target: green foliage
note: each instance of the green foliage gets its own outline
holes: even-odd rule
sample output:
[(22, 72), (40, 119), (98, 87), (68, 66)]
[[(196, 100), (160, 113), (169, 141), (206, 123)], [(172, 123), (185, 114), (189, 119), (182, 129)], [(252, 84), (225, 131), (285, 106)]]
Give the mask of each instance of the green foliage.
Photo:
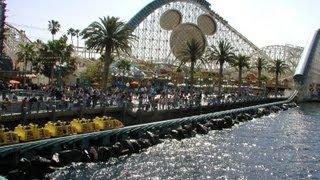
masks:
[(177, 58), (181, 61), (179, 67), (183, 64), (189, 63), (191, 64), (190, 69), (190, 83), (191, 87), (190, 88), (192, 89), (194, 81), (194, 68), (197, 63), (198, 59), (199, 60), (203, 63), (205, 63), (203, 58), (202, 60), (201, 56), (203, 55), (205, 48), (206, 47), (201, 46), (195, 39), (191, 39), (193, 40), (187, 42), (185, 48), (181, 50), (178, 54)]
[(64, 36), (57, 40), (50, 41), (49, 40), (47, 44), (43, 44), (39, 50), (38, 51), (39, 55), (38, 53), (37, 61), (34, 62), (35, 67), (38, 72), (50, 78), (52, 74), (50, 73), (54, 72), (56, 74), (58, 73), (52, 70), (57, 62), (61, 64), (66, 63), (66, 67), (61, 68), (61, 73), (62, 77), (64, 77), (72, 73), (73, 73), (76, 68), (76, 61), (74, 57), (72, 57), (73, 49), (72, 45), (68, 45), (67, 42), (67, 38), (68, 37)]
[(232, 63), (235, 59), (235, 50), (229, 42), (222, 40), (220, 41), (219, 41), (217, 46), (212, 45), (210, 49), (209, 48), (209, 53), (208, 60), (216, 63), (219, 64), (219, 85), (218, 83), (219, 90), (219, 94), (221, 94), (222, 83), (223, 71), (223, 67), (225, 63)]
[(261, 70), (265, 68), (268, 67), (268, 62), (266, 61), (267, 60), (261, 57), (259, 57), (255, 63), (254, 67), (257, 68), (258, 71), (263, 71)]
[(18, 47), (18, 51), (16, 53), (17, 59), (18, 57), (18, 62), (24, 62), (24, 67), (25, 69), (28, 63), (29, 62), (34, 63), (35, 60), (37, 55), (35, 49), (34, 45), (31, 43), (28, 43), (24, 44), (19, 44)]
[(97, 61), (93, 63), (88, 65), (85, 70), (80, 75), (81, 79), (88, 81), (91, 83), (99, 83), (101, 82), (101, 78), (103, 71), (103, 63), (101, 61)]
[(67, 32), (68, 35), (70, 35), (71, 43), (72, 45), (73, 43), (73, 37), (77, 35), (76, 30), (72, 28), (69, 28)]
[(275, 73), (276, 82), (275, 87), (275, 95), (277, 98), (278, 88), (279, 80), (279, 76), (288, 70), (289, 70), (289, 66), (282, 60), (281, 59), (277, 59), (277, 60), (272, 61), (271, 65), (269, 65), (269, 72), (274, 73)]
[(235, 51), (234, 47), (232, 47), (230, 43), (222, 40), (218, 42), (218, 46), (214, 46), (214, 45), (209, 49), (210, 53), (209, 54), (208, 60), (215, 62), (223, 66), (225, 62), (226, 63), (231, 63), (235, 60), (235, 56), (236, 57), (234, 53)]
[(83, 39), (86, 39), (85, 43), (88, 48), (96, 50), (98, 52), (104, 52), (107, 48), (111, 48), (111, 53), (115, 52), (119, 54), (120, 52), (124, 52), (129, 53), (130, 48), (129, 45), (129, 41), (135, 37), (132, 35), (132, 31), (125, 23), (121, 21), (116, 17), (112, 17), (108, 16), (108, 17), (99, 18), (100, 22), (95, 21), (82, 31)]
[(245, 55), (237, 55), (234, 59), (232, 63), (231, 64), (232, 67), (236, 67), (237, 69), (250, 68), (250, 57)]
[(258, 72), (258, 86), (261, 87), (263, 79), (262, 78), (262, 71), (263, 69), (268, 67), (268, 62), (266, 61), (267, 60), (261, 57), (259, 57), (256, 62), (255, 64), (255, 68), (257, 68)]
[(260, 79), (262, 82), (266, 82), (270, 79), (265, 75), (262, 75)]
[(119, 61), (116, 63), (117, 70), (118, 69), (124, 72), (126, 71), (130, 71), (131, 65), (130, 61), (126, 60), (127, 59), (123, 59)]
[(238, 78), (239, 86), (241, 86), (242, 82), (242, 72), (244, 68), (250, 68), (250, 57), (245, 55), (237, 55), (234, 59), (232, 63), (231, 62), (231, 66), (237, 68), (239, 72)]
[(197, 60), (199, 60), (203, 54), (204, 50), (204, 46), (203, 48), (195, 39), (190, 40), (192, 41), (188, 41), (184, 49), (183, 49), (178, 53), (178, 57), (177, 57), (181, 62), (181, 64), (191, 63), (195, 63), (196, 65)]
[(52, 40), (54, 40), (54, 36), (60, 29), (60, 25), (58, 21), (52, 20), (47, 22), (49, 23), (48, 25), (48, 29), (52, 35)]
[(3, 53), (1, 57), (0, 66), (0, 70), (2, 70), (9, 71), (13, 69), (13, 63), (11, 58), (4, 53)]
[(80, 33), (80, 30), (78, 29), (76, 29), (74, 30), (75, 36), (79, 37)]
[(69, 28), (67, 32), (68, 35), (75, 36), (76, 34), (75, 29), (71, 28)]
[[(96, 21), (92, 23), (86, 28), (81, 32), (85, 41), (87, 48), (95, 50), (100, 53), (104, 53), (104, 71), (102, 79), (107, 79), (109, 72), (109, 68), (113, 60), (112, 55), (114, 52), (118, 57), (122, 51), (123, 52), (129, 54), (130, 49), (129, 42), (136, 37), (132, 34), (132, 30), (123, 22), (118, 19), (120, 18), (112, 17), (107, 17), (99, 18), (100, 22)], [(105, 81), (102, 81), (102, 85), (105, 90), (107, 85)]]
[(289, 66), (282, 60), (281, 59), (277, 59), (273, 61), (272, 61), (270, 65), (268, 66), (269, 72), (274, 73), (275, 73), (276, 76), (278, 76), (284, 73), (289, 70)]

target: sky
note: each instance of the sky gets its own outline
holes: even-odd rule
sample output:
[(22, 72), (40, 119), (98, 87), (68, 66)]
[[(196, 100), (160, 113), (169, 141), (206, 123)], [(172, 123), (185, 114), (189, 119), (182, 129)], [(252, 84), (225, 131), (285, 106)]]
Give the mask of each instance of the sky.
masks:
[[(290, 44), (298, 46), (305, 46), (308, 40), (314, 31), (320, 27), (320, 0), (207, 0), (212, 4), (211, 8), (222, 17), (229, 22), (229, 24), (255, 44), (260, 47), (271, 45), (281, 45)], [(92, 22), (98, 20), (99, 17), (110, 15), (120, 17), (122, 20), (127, 21), (152, 0), (7, 0), (7, 17), (6, 21), (19, 29), (25, 30), (28, 37), (32, 40), (40, 39), (45, 41), (51, 39), (51, 34), (47, 29), (49, 20), (53, 19), (59, 21), (61, 25), (61, 32), (57, 35), (65, 34), (70, 27), (80, 29), (87, 27)]]

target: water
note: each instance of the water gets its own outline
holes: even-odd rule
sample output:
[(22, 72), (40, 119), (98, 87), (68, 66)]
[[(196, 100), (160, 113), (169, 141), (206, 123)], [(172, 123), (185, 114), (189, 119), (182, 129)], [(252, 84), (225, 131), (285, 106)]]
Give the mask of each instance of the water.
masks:
[(212, 131), (207, 135), (179, 141), (173, 140), (168, 140), (141, 153), (112, 160), (106, 163), (92, 163), (88, 164), (80, 163), (63, 168), (48, 176), (54, 179), (236, 179), (320, 179), (320, 105), (316, 104), (306, 104), (298, 108), (275, 114), (238, 125), (230, 130), (216, 131)]

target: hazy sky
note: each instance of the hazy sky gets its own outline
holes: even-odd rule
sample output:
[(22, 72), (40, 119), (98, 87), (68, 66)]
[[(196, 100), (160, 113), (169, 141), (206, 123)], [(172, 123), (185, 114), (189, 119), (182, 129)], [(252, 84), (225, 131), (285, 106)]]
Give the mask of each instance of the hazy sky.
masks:
[[(212, 5), (212, 9), (225, 19), (236, 29), (254, 43), (260, 47), (277, 44), (289, 44), (305, 46), (307, 41), (315, 30), (320, 27), (320, 0), (208, 0)], [(47, 29), (48, 21), (52, 19), (59, 21), (62, 27), (61, 33), (66, 33), (67, 29), (71, 27), (75, 28), (82, 29), (100, 17), (108, 15), (117, 16), (126, 21), (127, 21), (152, 0), (7, 0), (8, 17), (7, 21), (18, 28), (26, 31), (27, 36), (33, 40), (38, 39), (47, 40), (51, 38), (51, 35)]]

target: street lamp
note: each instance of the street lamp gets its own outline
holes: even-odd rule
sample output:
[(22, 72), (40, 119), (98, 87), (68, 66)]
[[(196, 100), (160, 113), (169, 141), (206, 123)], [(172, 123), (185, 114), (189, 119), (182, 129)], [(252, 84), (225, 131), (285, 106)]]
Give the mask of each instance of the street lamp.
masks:
[(61, 78), (62, 74), (62, 69), (66, 67), (67, 67), (67, 63), (65, 62), (61, 64), (59, 61), (57, 61), (54, 68), (56, 68), (56, 69), (58, 73), (58, 77), (59, 75), (58, 80), (58, 85), (61, 90), (62, 84), (62, 76)]

